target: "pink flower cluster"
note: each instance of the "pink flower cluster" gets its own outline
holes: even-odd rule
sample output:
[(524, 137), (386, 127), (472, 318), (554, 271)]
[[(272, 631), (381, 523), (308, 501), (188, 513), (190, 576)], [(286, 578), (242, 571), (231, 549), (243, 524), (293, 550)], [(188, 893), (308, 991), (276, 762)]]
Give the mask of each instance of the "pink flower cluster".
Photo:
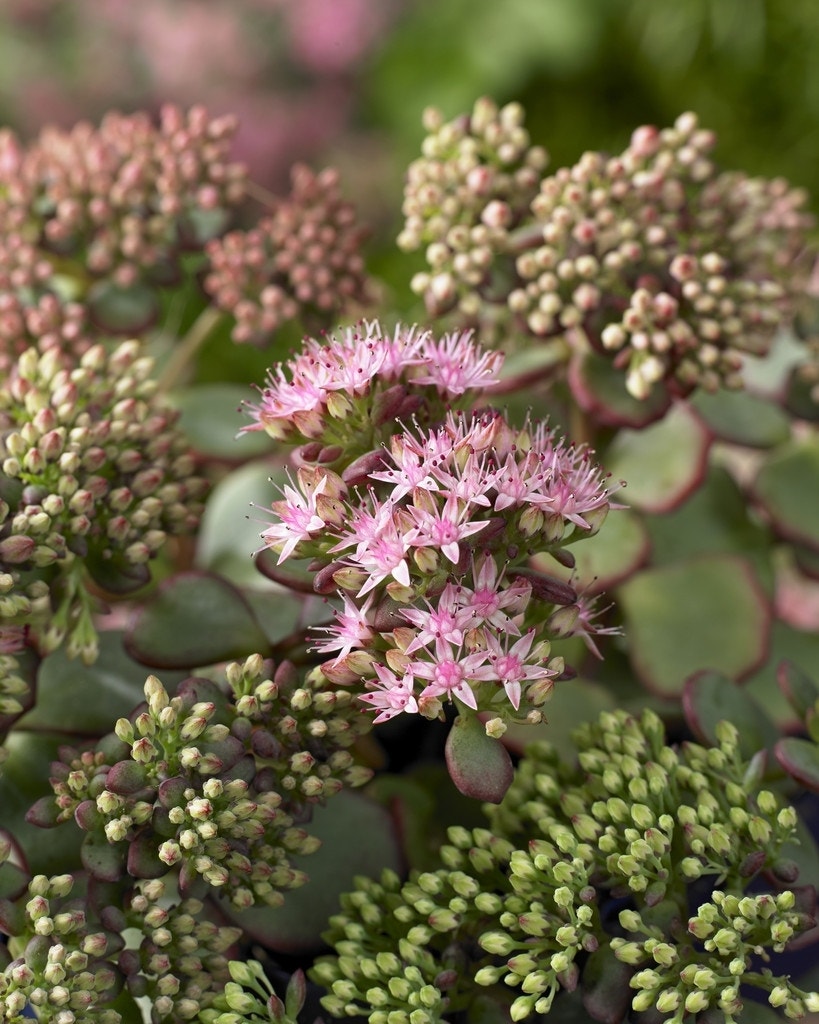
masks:
[[(342, 600), (334, 624), (321, 627), (315, 651), (335, 656), (321, 667), (326, 679), (342, 685), (364, 684), (361, 699), (376, 711), (376, 723), (404, 712), (436, 717), (445, 699), (504, 717), (521, 714), (543, 702), (563, 667), (559, 659), (549, 661), (550, 618), (562, 607), (589, 633), (588, 616), (571, 586), (527, 568), (530, 555), (548, 551), (566, 565), (565, 544), (597, 531), (611, 506), (605, 481), (586, 450), (573, 448), (540, 423), (513, 428), (500, 413), (490, 410), (475, 414), (449, 412), (433, 425), (400, 426), (387, 443), (344, 465), (303, 464), (272, 509), (275, 522), (260, 535), (281, 563), (289, 558), (312, 558), (317, 590)], [(383, 338), (377, 324), (368, 324), (363, 335), (353, 331), (323, 347), (313, 341), (290, 365), (290, 379), (279, 369), (273, 372), (253, 429), (269, 428), (264, 416), (272, 417), (274, 432), (296, 419), (301, 435), (328, 441), (327, 426), (336, 396), (348, 406), (346, 424), (354, 400), (399, 381), (442, 394), (458, 395), (493, 377), (496, 362), (466, 335), (450, 335), (438, 341), (411, 328)]]
[(348, 441), (351, 423), (370, 428), (398, 418), (411, 416), (419, 410), (421, 396), (430, 393), (449, 403), (470, 391), (495, 385), (503, 357), (500, 353), (481, 350), (468, 333), (455, 332), (437, 340), (429, 332), (399, 325), (391, 335), (382, 332), (379, 322), (372, 320), (321, 341), (307, 338), (299, 356), (271, 370), (259, 404), (247, 403), (246, 410), (254, 421), (244, 431), (265, 431), (276, 439), (300, 441), (322, 439), (327, 443)]

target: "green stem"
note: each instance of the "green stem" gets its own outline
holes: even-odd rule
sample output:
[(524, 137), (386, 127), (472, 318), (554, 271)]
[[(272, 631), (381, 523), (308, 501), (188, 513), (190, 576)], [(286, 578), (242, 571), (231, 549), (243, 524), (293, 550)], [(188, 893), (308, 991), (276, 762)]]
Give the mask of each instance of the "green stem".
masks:
[(208, 306), (201, 313), (173, 351), (159, 378), (158, 383), (159, 390), (167, 392), (173, 388), (187, 366), (210, 334), (221, 320), (223, 315), (221, 311), (212, 306)]

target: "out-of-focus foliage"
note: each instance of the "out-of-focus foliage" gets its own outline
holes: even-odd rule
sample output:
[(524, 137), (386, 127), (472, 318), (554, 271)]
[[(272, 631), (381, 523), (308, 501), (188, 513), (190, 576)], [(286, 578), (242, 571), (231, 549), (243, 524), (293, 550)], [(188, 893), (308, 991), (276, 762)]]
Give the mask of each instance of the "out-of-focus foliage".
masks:
[[(691, 109), (716, 131), (733, 164), (759, 174), (782, 174), (798, 185), (813, 186), (819, 165), (819, 21), (814, 0), (680, 0), (671, 4), (649, 0), (485, 0), (145, 0), (137, 5), (121, 0), (6, 0), (0, 12), (0, 119), (28, 135), (48, 121), (67, 126), (81, 116), (96, 119), (104, 110), (197, 102), (238, 113), (246, 125), (237, 143), (258, 179), (270, 175), (280, 185), (292, 160), (318, 156), (328, 146), (352, 153), (373, 145), (371, 132), (389, 132), (390, 146), (375, 148), (360, 190), (374, 201), (372, 178), (380, 175), (394, 189), (420, 138), (419, 113), (432, 102), (450, 117), (482, 94), (524, 102), (532, 135), (547, 143), (557, 163), (572, 162), (586, 148), (620, 148), (634, 123), (670, 123), (681, 111)], [(396, 208), (381, 192), (385, 211)]]

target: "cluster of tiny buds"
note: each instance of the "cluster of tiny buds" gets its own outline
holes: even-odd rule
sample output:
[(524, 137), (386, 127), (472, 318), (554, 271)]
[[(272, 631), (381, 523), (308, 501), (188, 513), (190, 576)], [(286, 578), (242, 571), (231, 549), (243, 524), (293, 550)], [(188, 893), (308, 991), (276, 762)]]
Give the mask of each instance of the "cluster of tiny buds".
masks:
[(87, 555), (111, 564), (117, 557), (131, 566), (141, 566), (155, 556), (169, 536), (188, 532), (198, 524), (206, 482), (195, 475), (194, 458), (176, 425), (178, 413), (159, 402), (150, 376), (153, 364), (136, 341), (124, 342), (109, 354), (101, 344), (91, 347), (74, 365), (56, 348), (41, 354), (31, 348), (19, 358), (6, 388), (0, 394), (0, 424), (5, 432), (0, 448), (4, 478), (22, 483), (16, 507), (0, 501), (0, 571), (9, 576), (22, 569), (43, 569), (59, 564), (66, 569)]
[(718, 174), (708, 155), (714, 144), (713, 133), (700, 129), (694, 114), (683, 114), (671, 129), (638, 128), (624, 154), (610, 158), (590, 151), (576, 164), (545, 179), (532, 207), (541, 238), (519, 255), (515, 264), (522, 283), (508, 295), (509, 306), (536, 336), (565, 335), (572, 343), (614, 353), (615, 365), (625, 369), (628, 391), (643, 399), (660, 380), (673, 380), (682, 390), (739, 386), (743, 353), (764, 354), (781, 324), (791, 317), (804, 281), (796, 266), (810, 218), (800, 210), (805, 196), (782, 181), (762, 182), (737, 174)]
[(106, 277), (120, 287), (130, 287), (153, 270), (171, 266), (181, 245), (198, 245), (223, 224), (225, 208), (235, 206), (244, 195), (244, 169), (227, 158), (236, 124), (232, 117), (210, 118), (202, 107), (193, 107), (186, 113), (173, 106), (163, 107), (157, 127), (146, 113), (107, 115), (98, 127), (82, 122), (68, 132), (47, 127), (26, 151), (7, 135), (3, 144), (2, 184), (7, 188), (4, 215), (16, 227), (22, 218), (39, 229), (44, 250), (82, 259), (85, 269), (95, 277)]
[(777, 894), (738, 895), (717, 889), (687, 922), (687, 931), (696, 946), (666, 942), (658, 929), (646, 925), (637, 910), (625, 910), (620, 913), (620, 924), (629, 934), (628, 938), (615, 937), (610, 943), (615, 955), (623, 963), (640, 968), (631, 976), (630, 987), (636, 990), (631, 1007), (638, 1012), (656, 1008), (668, 1024), (681, 1024), (688, 1014), (698, 1014), (715, 1007), (732, 1023), (743, 1008), (740, 985), (759, 987), (767, 991), (769, 1005), (783, 1009), (787, 1018), (800, 1019), (808, 1012), (819, 1011), (819, 993), (802, 991), (786, 977), (776, 977), (769, 971), (753, 971), (753, 957), (767, 958), (767, 949), (782, 953), (788, 941), (805, 928), (805, 915), (797, 910), (795, 894), (788, 889)]
[(171, 1024), (196, 1019), (200, 1012), (210, 1006), (229, 978), (227, 952), (242, 936), (242, 928), (218, 925), (207, 916), (203, 902), (189, 897), (177, 903), (171, 901), (173, 894), (165, 880), (155, 879), (139, 883), (130, 898), (126, 914), (127, 923), (142, 932), (143, 938), (138, 950), (128, 950), (120, 959), (129, 990), (133, 996), (150, 998), (155, 1024)]
[(424, 115), (425, 138), (421, 157), (409, 167), (403, 207), (406, 223), (397, 241), (400, 248), (408, 252), (426, 245), (426, 256), (430, 269), (413, 277), (412, 290), (424, 297), (428, 311), (435, 316), (457, 306), (464, 315), (474, 317), (480, 310), (479, 288), (485, 283), (496, 253), (506, 251), (509, 231), (517, 226), (528, 211), (548, 159), (544, 149), (531, 146), (528, 133), (523, 126), (523, 109), (513, 102), (499, 109), (490, 99), (478, 99), (470, 115), (446, 123), (438, 110), (428, 109)]
[(28, 815), (31, 822), (47, 828), (71, 818), (97, 842), (111, 845), (110, 864), (138, 877), (149, 877), (158, 862), (180, 871), (180, 888), (185, 893), (197, 876), (225, 895), (238, 910), (260, 902), (277, 907), (283, 900), (282, 891), (303, 884), (307, 875), (291, 866), (290, 856), (314, 853), (319, 839), (294, 824), (294, 817), (307, 818), (309, 805), (330, 798), (345, 786), (359, 786), (369, 780), (372, 771), (355, 764), (347, 748), (367, 726), (349, 693), (318, 692), (311, 684), (296, 686), (294, 667), (284, 662), (271, 679), (265, 674), (270, 664), (253, 654), (243, 664), (233, 663), (226, 668), (235, 704), (215, 682), (195, 676), (183, 682), (171, 698), (158, 678), (150, 675), (145, 684), (146, 705), (116, 722), (115, 733), (95, 751), (62, 750), (52, 769), (52, 797), (41, 798)]
[(120, 975), (105, 957), (112, 952), (108, 935), (104, 932), (92, 932), (87, 926), (84, 911), (68, 899), (74, 886), (72, 874), (49, 877), (36, 874), (28, 885), (28, 897), (23, 906), (25, 923), (21, 934), (28, 938), (23, 956), (12, 961), (0, 975), (0, 1019), (11, 1024), (21, 1024), (28, 1019), (27, 1007), (35, 1008), (38, 1019), (51, 1024), (82, 1024), (88, 1020), (98, 1024), (120, 1024), (120, 1014), (104, 1007), (116, 995)]
[(62, 302), (56, 295), (49, 293), (43, 294), (33, 303), (24, 302), (18, 293), (3, 285), (0, 273), (0, 374), (9, 375), (18, 358), (29, 348), (36, 347), (38, 351), (43, 352), (54, 349), (71, 352), (79, 357), (92, 345), (85, 307), (79, 302)]
[(360, 250), (365, 233), (357, 222), (355, 208), (340, 197), (338, 172), (330, 168), (315, 174), (305, 165), (296, 165), (292, 172), (292, 189), (288, 198), (276, 201), (273, 213), (250, 230), (232, 232), (206, 245), (210, 266), (203, 285), (218, 306), (236, 318), (232, 334), (234, 342), (264, 344), (282, 323), (304, 312), (316, 312), (326, 323), (351, 306), (368, 302), (368, 283)]

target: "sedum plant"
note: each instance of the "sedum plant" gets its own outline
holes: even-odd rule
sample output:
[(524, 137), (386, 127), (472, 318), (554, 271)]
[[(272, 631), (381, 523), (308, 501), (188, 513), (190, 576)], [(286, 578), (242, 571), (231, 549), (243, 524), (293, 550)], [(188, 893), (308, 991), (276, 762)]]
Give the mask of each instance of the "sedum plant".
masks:
[(520, 107), (483, 101), (454, 121), (427, 111), (422, 155), (408, 169), (399, 250), (422, 250), (426, 268), (407, 276), (423, 307), (392, 302), (365, 269), (365, 233), (335, 171), (296, 166), (285, 198), (260, 189), (230, 157), (234, 120), (171, 108), (43, 132), (27, 146), (6, 130), (0, 137), (0, 945), (0, 1018), (50, 1022), (246, 1024), (369, 1017), (371, 1024), (525, 1020), (752, 1021), (769, 1014), (797, 1018), (818, 1010), (817, 979), (789, 960), (813, 942), (818, 852), (800, 787), (816, 790), (816, 623), (791, 597), (818, 575), (819, 536), (811, 504), (818, 478), (810, 218), (800, 191), (717, 168), (714, 136), (686, 113), (670, 129), (638, 128), (621, 155), (592, 153), (550, 174), (545, 149), (531, 143)]

